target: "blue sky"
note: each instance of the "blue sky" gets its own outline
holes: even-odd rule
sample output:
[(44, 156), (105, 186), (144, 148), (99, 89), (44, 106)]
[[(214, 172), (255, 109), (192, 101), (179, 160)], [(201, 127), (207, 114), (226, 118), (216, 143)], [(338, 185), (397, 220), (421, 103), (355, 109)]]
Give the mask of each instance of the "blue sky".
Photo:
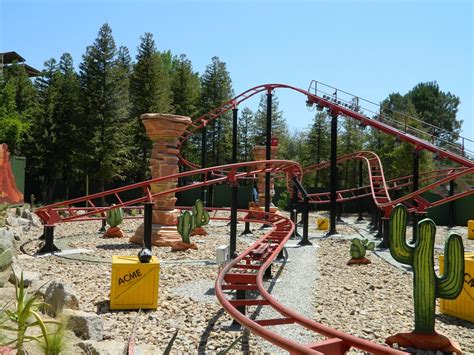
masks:
[[(392, 92), (407, 93), (416, 83), (436, 80), (443, 91), (450, 91), (461, 98), (458, 117), (464, 121), (463, 134), (474, 140), (473, 98), (474, 94), (473, 65), (473, 2), (469, 0), (369, 1), (341, 1), (223, 0), (219, 1), (85, 0), (40, 1), (0, 0), (0, 51), (15, 50), (27, 59), (27, 63), (38, 68), (50, 57), (58, 58), (63, 52), (70, 52), (78, 66), (87, 45), (92, 44), (101, 25), (106, 21), (110, 24), (117, 45), (126, 45), (134, 58), (140, 36), (145, 32), (153, 33), (159, 50), (171, 50), (174, 55), (184, 53), (193, 61), (194, 69), (202, 73), (213, 56), (217, 56), (227, 64), (236, 94), (256, 85), (267, 83), (283, 83), (306, 88), (313, 78), (379, 103)], [(277, 91), (280, 105), (291, 128), (301, 129), (309, 126), (313, 115), (305, 106), (303, 96), (286, 91)], [(256, 109), (258, 102), (257, 98), (248, 103), (250, 108)]]

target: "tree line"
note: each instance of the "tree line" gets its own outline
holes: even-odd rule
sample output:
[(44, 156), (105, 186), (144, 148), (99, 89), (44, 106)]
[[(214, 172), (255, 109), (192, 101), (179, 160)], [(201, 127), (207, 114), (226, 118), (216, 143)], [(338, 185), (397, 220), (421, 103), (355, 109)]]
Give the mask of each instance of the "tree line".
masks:
[[(110, 26), (104, 23), (93, 43), (87, 47), (76, 71), (71, 54), (65, 53), (57, 60), (53, 58), (46, 61), (41, 75), (32, 83), (23, 66), (16, 64), (6, 67), (0, 79), (0, 141), (8, 144), (12, 154), (27, 156), (27, 184), (37, 184), (43, 203), (85, 194), (85, 181), (91, 181), (91, 192), (102, 191), (113, 184), (126, 184), (150, 178), (148, 163), (151, 146), (139, 117), (143, 113), (152, 112), (172, 113), (196, 118), (212, 110), (234, 96), (231, 77), (224, 62), (214, 56), (202, 75), (194, 70), (191, 60), (183, 54), (175, 55), (169, 51), (159, 51), (151, 33), (145, 33), (140, 39), (135, 60), (131, 58), (127, 47), (116, 45)], [(444, 93), (435, 82), (419, 84), (406, 94), (392, 93), (382, 104), (382, 108), (404, 112), (447, 130), (433, 133), (452, 140), (460, 131), (462, 122), (456, 119), (459, 98), (450, 93)], [(317, 112), (311, 125), (306, 130), (290, 131), (278, 104), (278, 99), (275, 95), (272, 104), (272, 133), (280, 139), (279, 158), (296, 160), (304, 166), (329, 159), (330, 143), (330, 131), (329, 118), (326, 112)], [(410, 174), (413, 147), (377, 131), (361, 127), (353, 120), (340, 118), (338, 155), (364, 149), (373, 150), (381, 156), (387, 176), (394, 177)], [(253, 160), (253, 146), (265, 144), (266, 118), (266, 95), (262, 95), (256, 112), (247, 107), (239, 109), (238, 125), (239, 131), (238, 157), (240, 162)], [(231, 163), (232, 122), (230, 111), (211, 123), (207, 130), (207, 166)], [(339, 167), (341, 186), (353, 187), (357, 184), (356, 163), (348, 163)], [(200, 163), (201, 134), (197, 133), (185, 144), (184, 155), (193, 162)], [(319, 188), (328, 185), (327, 172), (308, 174), (304, 181), (309, 187)], [(421, 158), (421, 170), (428, 170), (435, 164), (431, 155), (424, 152)], [(446, 131), (452, 132), (448, 138)]]

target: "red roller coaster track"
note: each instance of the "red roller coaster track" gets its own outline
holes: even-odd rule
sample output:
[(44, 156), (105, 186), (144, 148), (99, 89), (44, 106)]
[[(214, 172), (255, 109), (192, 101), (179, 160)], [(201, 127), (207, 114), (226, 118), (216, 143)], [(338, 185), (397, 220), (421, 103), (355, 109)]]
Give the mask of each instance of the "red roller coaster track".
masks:
[[(236, 320), (252, 332), (293, 353), (318, 354), (342, 354), (352, 347), (378, 354), (400, 354), (404, 352), (364, 340), (327, 327), (313, 320), (308, 319), (283, 306), (268, 293), (263, 284), (263, 274), (280, 252), (292, 234), (294, 226), (290, 220), (278, 215), (252, 211), (243, 211), (247, 213), (245, 220), (258, 223), (272, 223), (272, 229), (237, 257), (227, 264), (219, 274), (216, 283), (216, 295), (226, 311)], [(359, 198), (365, 195), (372, 195), (378, 207), (386, 212), (398, 202), (416, 201), (421, 211), (440, 202), (430, 203), (422, 198), (420, 194), (456, 179), (463, 179), (474, 172), (474, 162), (436, 145), (407, 132), (418, 132), (414, 129), (400, 130), (383, 122), (381, 114), (380, 120), (372, 119), (343, 105), (329, 97), (322, 97), (305, 90), (282, 84), (267, 84), (250, 89), (193, 122), (180, 139), (180, 148), (190, 136), (208, 123), (247, 99), (259, 93), (284, 88), (299, 92), (306, 96), (308, 102), (330, 110), (332, 114), (337, 114), (359, 120), (361, 124), (370, 126), (414, 145), (419, 149), (424, 149), (457, 163), (463, 167), (423, 174), (426, 181), (436, 180), (415, 192), (395, 200), (390, 200), (389, 190), (410, 185), (410, 177), (406, 177), (385, 181), (379, 158), (371, 152), (360, 152), (344, 157), (339, 160), (362, 159), (369, 167), (369, 186), (337, 192), (339, 200)], [(273, 174), (286, 173), (287, 181), (294, 177), (301, 179), (303, 172), (298, 164), (292, 161), (272, 160), (225, 165), (195, 170), (151, 180), (43, 207), (35, 211), (46, 224), (50, 224), (88, 219), (113, 208), (131, 206), (155, 199), (162, 195), (225, 182), (234, 183), (238, 180), (268, 172)], [(297, 324), (317, 333), (324, 335), (328, 339), (314, 344), (302, 344), (282, 336), (269, 329), (270, 325)], [(153, 183), (192, 176), (206, 176), (205, 180), (191, 185), (183, 186), (153, 194), (151, 188)], [(253, 320), (239, 312), (239, 308), (253, 305), (271, 307), (278, 315), (271, 319)], [(258, 295), (256, 299), (235, 300), (226, 298), (225, 290), (252, 290)], [(97, 206), (99, 199), (104, 197), (117, 203), (112, 207), (103, 207)], [(441, 199), (444, 203), (474, 192), (470, 189), (449, 197)], [(126, 199), (121, 193), (136, 190), (141, 197)], [(311, 199), (316, 203), (326, 203), (324, 194), (314, 194)], [(199, 167), (180, 156), (181, 162), (194, 170)], [(84, 204), (89, 206), (80, 214), (76, 204)], [(326, 162), (312, 168), (321, 169), (328, 166)]]

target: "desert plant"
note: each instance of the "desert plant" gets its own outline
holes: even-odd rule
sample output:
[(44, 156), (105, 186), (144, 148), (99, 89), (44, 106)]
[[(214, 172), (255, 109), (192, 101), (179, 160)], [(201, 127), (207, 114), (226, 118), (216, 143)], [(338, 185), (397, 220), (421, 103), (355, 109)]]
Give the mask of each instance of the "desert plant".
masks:
[[(435, 332), (435, 316), (436, 298), (455, 299), (463, 289), (464, 264), (464, 249), (461, 236), (457, 234), (451, 234), (445, 244), (444, 254), (445, 258), (445, 271), (441, 278), (437, 276), (434, 267), (434, 247), (436, 231), (436, 226), (432, 220), (424, 219), (418, 223), (418, 238), (414, 246), (410, 246), (406, 241), (407, 209), (404, 205), (398, 204), (391, 213), (389, 234), (390, 242), (390, 254), (400, 263), (412, 266), (413, 270), (413, 290), (415, 321), (415, 330), (411, 333), (400, 333), (385, 340), (389, 344), (398, 343), (399, 346), (420, 348), (428, 350), (453, 351), (459, 352), (457, 346), (444, 336)], [(439, 346), (435, 344), (444, 344)]]
[(45, 355), (58, 355), (62, 353), (66, 350), (68, 345), (66, 332), (68, 328), (68, 319), (63, 319), (59, 324), (51, 325), (47, 327), (48, 333), (46, 337), (42, 337), (39, 343), (39, 345)]
[(5, 269), (12, 263), (13, 257), (13, 252), (11, 248), (4, 249), (0, 247), (0, 271), (1, 271)]
[(193, 230), (195, 229), (196, 225), (195, 219), (193, 215), (188, 211), (184, 211), (179, 217), (178, 215), (178, 224), (177, 228), (178, 232), (181, 236), (184, 243), (190, 243), (190, 241), (189, 237)]
[[(5, 306), (3, 313), (6, 317), (6, 321), (0, 324), (0, 330), (13, 332), (17, 335), (13, 339), (2, 345), (9, 345), (14, 344), (17, 350), (17, 353), (21, 355), (25, 354), (24, 343), (28, 341), (33, 341), (40, 342), (42, 337), (48, 348), (49, 346), (47, 324), (60, 324), (60, 322), (53, 320), (43, 320), (39, 313), (40, 308), (48, 307), (48, 304), (39, 301), (38, 297), (25, 291), (23, 277), (23, 273), (21, 273), (20, 281), (16, 280), (15, 285), (16, 305), (13, 310), (7, 309)], [(39, 327), (41, 334), (36, 336), (32, 335), (26, 335), (27, 330), (34, 327)]]
[(22, 211), (20, 207), (16, 207), (15, 210), (15, 212), (16, 216), (20, 217), (22, 213)]
[(121, 207), (117, 207), (119, 208), (114, 208), (107, 211), (107, 214), (106, 221), (109, 226), (113, 228), (118, 226), (123, 220), (124, 215), (123, 210)]
[(6, 221), (8, 209), (8, 204), (0, 204), (0, 228), (4, 227), (6, 225)]
[(192, 208), (192, 213), (193, 217), (195, 220), (195, 226), (197, 227), (201, 227), (208, 224), (210, 220), (210, 216), (208, 212), (204, 209), (204, 205), (202, 201), (198, 198), (195, 202), (194, 206)]
[(373, 251), (375, 246), (374, 242), (368, 242), (368, 239), (361, 240), (357, 238), (353, 238), (351, 242), (350, 251), (351, 258), (356, 259), (361, 259), (365, 257), (367, 249)]

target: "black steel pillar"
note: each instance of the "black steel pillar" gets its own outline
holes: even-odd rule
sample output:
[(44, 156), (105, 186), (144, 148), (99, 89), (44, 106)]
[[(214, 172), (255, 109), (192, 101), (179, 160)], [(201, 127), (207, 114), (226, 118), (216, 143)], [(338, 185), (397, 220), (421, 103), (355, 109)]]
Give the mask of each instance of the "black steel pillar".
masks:
[(298, 200), (298, 190), (295, 183), (294, 185), (293, 183), (293, 194), (291, 204), (290, 218), (294, 224), (295, 227), (294, 232), (292, 238), (298, 238), (302, 237), (298, 234), (297, 227), (298, 227), (297, 218), (298, 212), (297, 214)]
[[(205, 124), (201, 132), (202, 133), (201, 148), (201, 167), (205, 169), (207, 162), (207, 127)], [(201, 198), (203, 202), (204, 206), (207, 206), (208, 188), (207, 186), (203, 186), (201, 192)], [(206, 181), (206, 174), (202, 174), (202, 181)]]
[(330, 167), (330, 229), (326, 236), (332, 235), (337, 233), (336, 228), (337, 203), (336, 199), (337, 183), (337, 144), (337, 114), (332, 114), (331, 123), (331, 138)]
[(309, 226), (309, 197), (305, 195), (304, 200), (304, 208), (302, 216), (303, 222), (303, 233), (302, 240), (297, 244), (303, 246), (309, 245), (312, 245), (308, 238)]
[(44, 228), (45, 244), (38, 250), (38, 254), (52, 253), (55, 252), (62, 251), (54, 245), (54, 225), (45, 225)]
[[(412, 190), (413, 192), (418, 190), (419, 188), (419, 151), (416, 147), (413, 153), (413, 179)], [(412, 215), (413, 224), (412, 233), (412, 239), (411, 243), (415, 243), (417, 239), (418, 229), (417, 227), (419, 218), (417, 211), (415, 211)], [(413, 201), (414, 208), (418, 206), (417, 201)]]
[[(363, 185), (363, 162), (361, 159), (359, 162), (359, 166), (358, 170), (359, 176), (358, 186), (360, 189)], [(359, 198), (358, 201), (358, 216), (357, 221), (362, 221), (363, 219), (363, 198)]]
[(382, 226), (381, 229), (383, 230), (382, 233), (383, 238), (381, 243), (377, 246), (380, 248), (388, 248), (390, 247), (389, 234), (389, 218), (383, 217), (382, 217), (382, 223), (381, 221)]
[(152, 214), (154, 202), (145, 202), (144, 205), (144, 247), (150, 250), (151, 252), (152, 248), (151, 238), (152, 230)]
[[(452, 228), (453, 227), (456, 225), (455, 220), (455, 201), (451, 201), (450, 203), (449, 201), (449, 218), (448, 227)], [(454, 194), (455, 185), (454, 180), (451, 180), (449, 186), (449, 196), (453, 196)]]
[[(238, 186), (237, 181), (233, 181), (235, 182), (231, 182), (231, 210), (230, 233), (230, 243), (229, 247), (230, 257), (233, 258), (236, 256), (236, 249), (237, 227), (237, 206)], [(238, 115), (238, 109), (234, 107), (233, 112), (233, 122), (232, 145), (232, 164), (237, 162), (237, 143)]]
[(106, 218), (105, 216), (102, 220), (101, 228), (99, 230), (100, 233), (102, 233), (106, 231)]
[(383, 212), (384, 211), (378, 210), (377, 215), (377, 234), (373, 237), (379, 239), (383, 238)]
[[(271, 144), (272, 112), (272, 94), (270, 89), (267, 94), (267, 110), (266, 133), (266, 160), (271, 160)], [(271, 197), (270, 190), (270, 183), (271, 179), (269, 171), (265, 175), (265, 211), (267, 214), (270, 210)]]

